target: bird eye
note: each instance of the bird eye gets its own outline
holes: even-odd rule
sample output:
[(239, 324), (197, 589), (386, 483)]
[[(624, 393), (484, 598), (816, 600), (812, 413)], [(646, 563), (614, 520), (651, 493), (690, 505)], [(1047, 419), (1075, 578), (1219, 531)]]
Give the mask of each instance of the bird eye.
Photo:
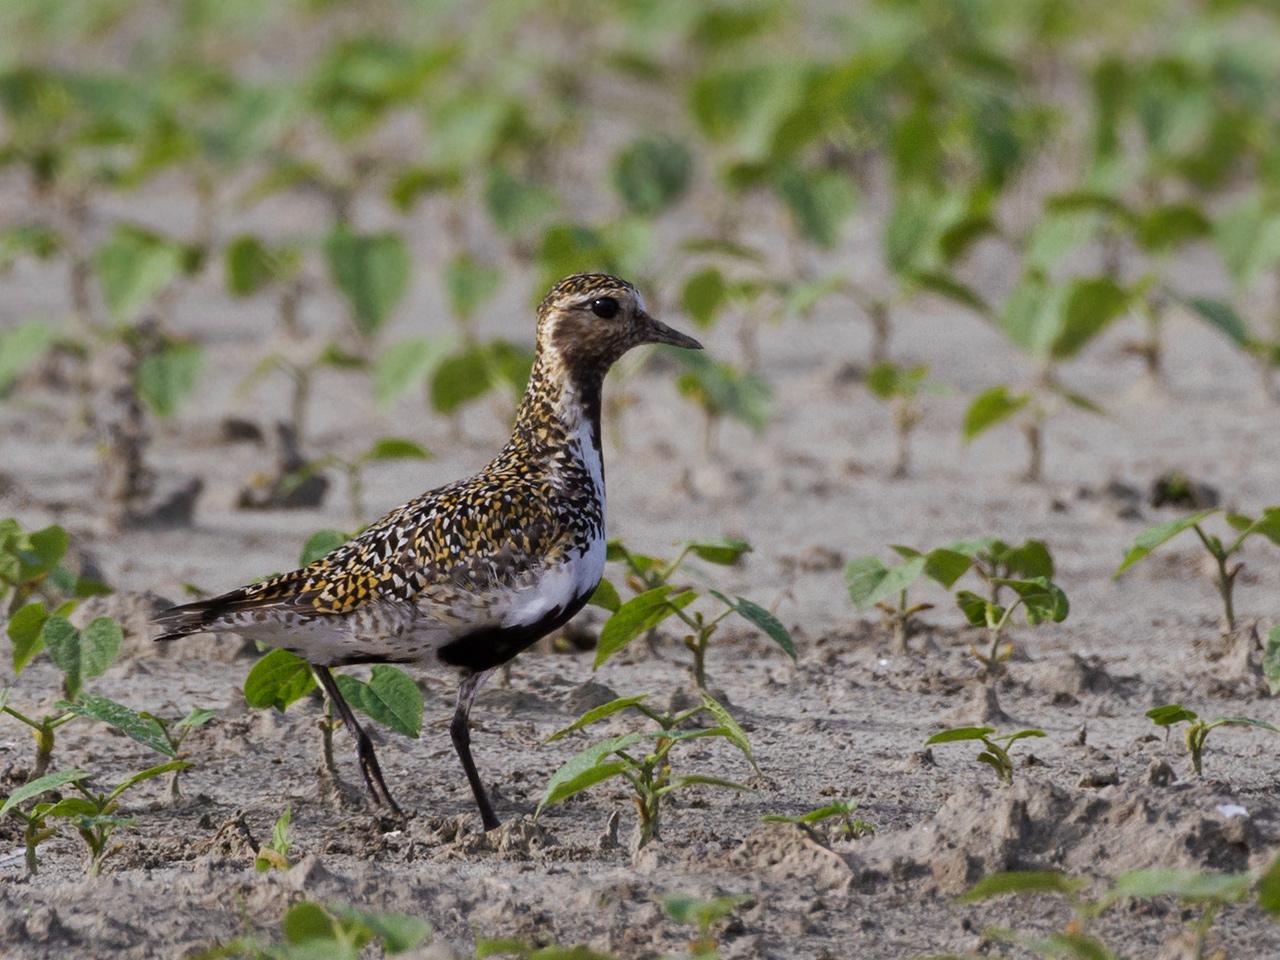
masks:
[(590, 307), (593, 313), (598, 317), (604, 319), (611, 319), (617, 316), (620, 309), (620, 305), (616, 299), (608, 297), (594, 299), (591, 303)]

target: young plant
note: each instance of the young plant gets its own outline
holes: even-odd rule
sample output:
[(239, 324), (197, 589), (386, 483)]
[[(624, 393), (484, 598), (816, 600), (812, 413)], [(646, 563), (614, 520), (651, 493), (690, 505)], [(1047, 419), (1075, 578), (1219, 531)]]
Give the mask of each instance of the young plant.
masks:
[(15, 619), (21, 624), (17, 629), (28, 629), (31, 622), (46, 615), (46, 606), (55, 606), (63, 617), (73, 609), (78, 599), (111, 593), (110, 588), (98, 581), (77, 576), (63, 564), (71, 541), (64, 527), (53, 525), (34, 531), (25, 531), (15, 518), (0, 519), (0, 604), (10, 622), (9, 632), (12, 639)]
[(1210, 720), (1201, 719), (1197, 713), (1178, 704), (1168, 704), (1149, 709), (1145, 715), (1157, 725), (1166, 728), (1166, 733), (1179, 723), (1187, 722), (1188, 726), (1185, 732), (1185, 741), (1192, 766), (1197, 776), (1202, 776), (1202, 760), (1205, 743), (1210, 732), (1217, 727), (1235, 726), (1256, 728), (1280, 733), (1280, 727), (1264, 721), (1238, 716), (1220, 717)]
[(12, 813), (24, 822), (23, 838), (25, 847), (25, 862), (28, 875), (35, 875), (38, 870), (37, 845), (56, 834), (58, 828), (48, 826), (48, 814), (53, 804), (45, 803), (37, 804), (25, 811), (20, 807), (23, 803), (45, 793), (89, 776), (88, 770), (73, 769), (44, 775), (28, 782), (8, 796), (0, 806), (0, 819), (6, 814)]
[[(742, 790), (751, 789), (740, 783), (700, 773), (674, 775), (669, 755), (675, 746), (689, 740), (709, 738), (725, 740), (741, 752), (753, 768), (757, 769), (746, 734), (723, 706), (704, 692), (701, 704), (673, 715), (660, 713), (643, 704), (648, 695), (625, 696), (587, 711), (570, 725), (552, 734), (545, 742), (554, 741), (627, 709), (642, 714), (658, 728), (618, 735), (589, 746), (568, 760), (552, 775), (535, 815), (605, 780), (623, 779), (632, 787), (638, 822), (632, 848), (635, 852), (660, 836), (662, 801), (673, 792), (700, 785)], [(688, 722), (699, 716), (709, 717), (714, 726), (687, 728)]]
[[(95, 618), (81, 632), (59, 612), (46, 616), (42, 603), (26, 604), (10, 621), (8, 631), (13, 644), (13, 664), (17, 674), (43, 649), (63, 674), (63, 694), (68, 701), (78, 697), (85, 680), (101, 676), (118, 656), (123, 637), (119, 623), (108, 617)], [(76, 713), (61, 709), (38, 718), (30, 716), (0, 699), (0, 711), (31, 727), (36, 744), (36, 753), (31, 779), (42, 777), (49, 767), (55, 743), (55, 731), (76, 717)]]
[(431, 453), (419, 444), (400, 438), (381, 438), (373, 443), (369, 448), (352, 459), (348, 459), (336, 454), (327, 454), (308, 463), (298, 470), (284, 477), (280, 488), (285, 495), (291, 490), (319, 472), (331, 467), (336, 467), (346, 476), (351, 519), (354, 525), (361, 526), (367, 516), (364, 497), (364, 471), (370, 464), (400, 460), (416, 460), (425, 461), (431, 459)]
[(973, 562), (971, 557), (950, 548), (938, 548), (925, 553), (904, 545), (894, 545), (890, 547), (904, 559), (893, 567), (886, 566), (878, 557), (871, 555), (855, 559), (846, 566), (844, 574), (849, 595), (856, 609), (860, 611), (873, 607), (881, 611), (892, 632), (894, 652), (908, 653), (908, 642), (918, 614), (933, 607), (930, 603), (909, 603), (908, 590), (924, 575), (950, 591), (958, 579), (969, 570)]
[(1113, 576), (1117, 578), (1159, 548), (1187, 530), (1193, 530), (1213, 560), (1216, 568), (1214, 581), (1223, 606), (1222, 628), (1224, 633), (1234, 632), (1237, 624), (1234, 603), (1235, 580), (1245, 565), (1234, 559), (1250, 537), (1259, 534), (1280, 547), (1280, 507), (1267, 507), (1257, 519), (1229, 512), (1225, 514), (1226, 523), (1235, 533), (1234, 538), (1223, 539), (1204, 530), (1204, 521), (1223, 510), (1219, 508), (1208, 509), (1151, 527), (1139, 534)]
[(995, 728), (987, 727), (959, 727), (940, 732), (929, 737), (925, 742), (925, 746), (964, 741), (980, 741), (984, 749), (976, 757), (977, 761), (991, 766), (1001, 781), (1007, 784), (1012, 783), (1014, 768), (1009, 752), (1011, 745), (1020, 739), (1046, 736), (1044, 731), (1037, 729), (1025, 729), (1013, 733), (993, 736)]
[(309, 439), (307, 431), (309, 422), (308, 413), (315, 378), (321, 372), (327, 370), (360, 370), (365, 368), (366, 361), (335, 343), (330, 343), (303, 359), (280, 352), (271, 353), (258, 362), (237, 386), (237, 393), (244, 395), (251, 393), (261, 382), (273, 373), (280, 372), (289, 380), (291, 385), (288, 423), (294, 443), (300, 448), (305, 448)]
[[(189, 755), (181, 752), (182, 744), (191, 731), (209, 722), (216, 715), (214, 711), (203, 708), (194, 708), (183, 718), (175, 720), (160, 717), (149, 712), (136, 712), (130, 708), (107, 698), (91, 694), (83, 694), (75, 702), (61, 701), (57, 707), (72, 714), (100, 721), (119, 730), (132, 739), (173, 760), (186, 760)], [(170, 801), (175, 801), (180, 797), (179, 774), (184, 767), (174, 769), (169, 782)]]
[(251, 934), (196, 955), (194, 960), (222, 960), (226, 958), (245, 958), (251, 960), (359, 960), (368, 946), (377, 945), (385, 956), (398, 955), (412, 950), (430, 937), (431, 929), (426, 922), (403, 914), (369, 912), (342, 905), (323, 906), (315, 902), (303, 900), (290, 907), (281, 921), (282, 943), (265, 943)]
[(912, 432), (923, 421), (924, 413), (921, 401), (925, 394), (941, 392), (941, 386), (929, 380), (927, 365), (904, 368), (888, 362), (875, 364), (868, 372), (866, 378), (867, 387), (876, 398), (890, 406), (896, 441), (896, 454), (892, 477), (904, 478), (910, 475), (911, 454), (910, 441)]
[(1021, 947), (1041, 957), (1083, 960), (1120, 960), (1124, 959), (1090, 930), (1101, 914), (1126, 901), (1172, 897), (1198, 912), (1191, 925), (1193, 940), (1190, 956), (1194, 960), (1208, 960), (1207, 943), (1213, 924), (1223, 908), (1253, 895), (1261, 908), (1275, 917), (1280, 911), (1280, 860), (1258, 875), (1247, 873), (1217, 873), (1155, 868), (1123, 872), (1097, 896), (1088, 899), (1083, 893), (1090, 881), (1053, 871), (1011, 871), (987, 875), (958, 899), (962, 903), (980, 903), (1002, 895), (1063, 897), (1072, 910), (1073, 918), (1059, 933), (1032, 934), (1000, 928), (988, 928), (984, 936)]
[(713, 932), (717, 924), (731, 915), (741, 906), (752, 901), (750, 896), (724, 896), (705, 899), (681, 894), (664, 896), (662, 907), (667, 916), (678, 923), (697, 925), (697, 935), (688, 945), (690, 958), (702, 958), (706, 960), (718, 960), (720, 955), (718, 939)]
[(272, 839), (269, 844), (259, 847), (255, 860), (255, 871), (262, 873), (274, 869), (286, 871), (291, 867), (288, 857), (291, 846), (289, 831), (291, 820), (291, 807), (287, 806), (275, 822), (272, 833)]
[(832, 824), (838, 837), (842, 839), (855, 839), (875, 833), (875, 825), (854, 815), (858, 807), (856, 801), (841, 799), (798, 815), (769, 814), (762, 817), (762, 821), (793, 824), (808, 833), (812, 838), (821, 842), (813, 827), (818, 824)]
[[(674, 616), (690, 630), (683, 641), (692, 654), (694, 682), (701, 691), (706, 689), (705, 661), (707, 649), (721, 622), (734, 613), (759, 629), (795, 660), (797, 655), (790, 634), (776, 617), (758, 604), (739, 596), (731, 597), (717, 590), (675, 585), (671, 582), (690, 556), (718, 565), (731, 566), (752, 548), (742, 540), (693, 540), (685, 542), (676, 556), (669, 560), (632, 552), (617, 539), (608, 544), (608, 560), (625, 564), (627, 583), (637, 594), (623, 603), (610, 580), (604, 579), (591, 601), (612, 613), (601, 630), (594, 663), (596, 669), (636, 638)], [(700, 610), (686, 610), (702, 596), (711, 596), (721, 608), (713, 615)]]
[(693, 401), (702, 409), (704, 416), (703, 446), (707, 455), (718, 452), (718, 426), (726, 419), (737, 420), (758, 434), (762, 432), (772, 416), (772, 389), (758, 374), (739, 370), (730, 364), (707, 357), (701, 353), (685, 351), (678, 357), (685, 369), (677, 378), (676, 385), (680, 393)]

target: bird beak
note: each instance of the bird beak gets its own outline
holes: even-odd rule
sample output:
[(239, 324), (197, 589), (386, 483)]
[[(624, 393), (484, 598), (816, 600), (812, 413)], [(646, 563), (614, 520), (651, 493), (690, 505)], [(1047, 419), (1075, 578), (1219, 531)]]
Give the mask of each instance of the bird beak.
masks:
[(698, 350), (703, 349), (702, 344), (695, 339), (680, 332), (657, 320), (645, 313), (641, 313), (638, 318), (641, 332), (641, 342), (667, 344), (682, 348)]

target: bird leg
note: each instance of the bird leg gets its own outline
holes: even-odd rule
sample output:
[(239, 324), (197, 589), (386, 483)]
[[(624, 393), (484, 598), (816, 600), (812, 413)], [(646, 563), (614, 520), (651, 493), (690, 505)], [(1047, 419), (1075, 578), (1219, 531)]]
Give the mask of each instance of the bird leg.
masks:
[(330, 702), (336, 710), (345, 727), (356, 742), (359, 763), (367, 788), (376, 803), (385, 803), (398, 817), (404, 817), (403, 813), (390, 794), (385, 784), (371, 739), (358, 722), (348, 704), (342, 696), (328, 667), (313, 665), (313, 670), (320, 682)]
[(472, 790), (481, 815), (485, 832), (498, 828), (500, 823), (493, 810), (473, 759), (470, 748), (469, 712), (480, 687), (492, 671), (483, 671), (465, 676), (459, 687), (456, 709), (450, 727), (451, 739), (461, 762)]

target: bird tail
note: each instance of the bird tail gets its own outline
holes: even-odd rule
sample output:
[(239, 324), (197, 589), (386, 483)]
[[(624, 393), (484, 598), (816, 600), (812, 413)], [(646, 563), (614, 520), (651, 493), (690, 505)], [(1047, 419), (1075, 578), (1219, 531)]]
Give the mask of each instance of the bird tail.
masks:
[(216, 597), (171, 607), (158, 613), (150, 622), (161, 628), (162, 632), (154, 638), (154, 642), (166, 642), (216, 628), (217, 621), (245, 604), (246, 597), (243, 590), (237, 590)]

